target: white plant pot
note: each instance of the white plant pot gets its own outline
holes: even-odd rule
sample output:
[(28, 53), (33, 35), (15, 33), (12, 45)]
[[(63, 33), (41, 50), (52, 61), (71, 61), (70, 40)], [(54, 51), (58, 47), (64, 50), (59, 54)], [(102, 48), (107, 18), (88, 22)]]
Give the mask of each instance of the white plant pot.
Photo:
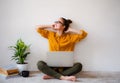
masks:
[(29, 70), (27, 68), (28, 64), (17, 64), (17, 65), (19, 72), (26, 70)]

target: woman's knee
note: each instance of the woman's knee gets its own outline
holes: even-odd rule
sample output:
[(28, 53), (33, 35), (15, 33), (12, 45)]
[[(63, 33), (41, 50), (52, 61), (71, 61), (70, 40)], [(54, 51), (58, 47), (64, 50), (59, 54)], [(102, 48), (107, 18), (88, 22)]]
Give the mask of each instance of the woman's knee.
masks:
[(77, 68), (75, 69), (79, 69), (77, 70), (80, 71), (82, 70), (82, 64), (78, 62), (73, 65)]
[(42, 70), (46, 64), (44, 61), (38, 61), (37, 66), (39, 70)]

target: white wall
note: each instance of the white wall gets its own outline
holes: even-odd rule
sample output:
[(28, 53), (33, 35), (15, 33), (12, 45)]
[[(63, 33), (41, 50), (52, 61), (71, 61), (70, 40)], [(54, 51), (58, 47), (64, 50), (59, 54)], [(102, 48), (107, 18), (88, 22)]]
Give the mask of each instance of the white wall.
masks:
[(31, 49), (31, 53), (29, 57), (28, 56), (29, 68), (31, 70), (37, 70), (36, 64), (38, 60), (45, 60), (45, 54), (48, 50), (48, 45), (47, 40), (43, 38), (35, 31), (36, 25), (43, 24), (49, 24), (53, 23), (56, 19), (62, 16), (66, 18), (69, 18), (73, 20), (73, 24), (72, 27), (75, 28), (81, 29), (81, 27), (87, 31), (89, 33), (86, 39), (85, 39), (76, 45), (75, 53), (77, 58), (76, 62), (77, 61), (83, 63), (83, 70), (86, 71), (120, 71), (120, 37), (119, 38), (120, 32), (120, 0), (0, 0), (0, 54), (0, 66), (7, 65), (5, 64), (16, 63), (13, 61), (11, 61), (11, 56), (14, 54), (8, 48), (8, 46), (13, 45), (14, 45), (16, 41), (18, 38), (22, 38), (27, 44), (32, 44)]

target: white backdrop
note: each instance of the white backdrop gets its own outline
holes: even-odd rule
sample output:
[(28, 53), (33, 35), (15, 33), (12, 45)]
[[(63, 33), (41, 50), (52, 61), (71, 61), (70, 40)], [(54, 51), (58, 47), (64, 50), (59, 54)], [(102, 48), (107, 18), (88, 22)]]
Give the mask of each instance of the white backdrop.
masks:
[(74, 28), (81, 29), (81, 28), (85, 29), (88, 33), (88, 34), (87, 38), (83, 40), (79, 43), (76, 45), (75, 52), (77, 59), (76, 61), (81, 62), (83, 65), (83, 70), (86, 71), (120, 71), (120, 36), (119, 38), (120, 32), (120, 0), (0, 0), (0, 54), (0, 66), (6, 65), (12, 63), (12, 64), (16, 63), (10, 59), (13, 54), (8, 48), (8, 46), (13, 45), (14, 45), (17, 39), (22, 38), (25, 42), (27, 44), (31, 44), (31, 53), (27, 60), (29, 63), (29, 70), (37, 70), (36, 64), (38, 60), (45, 60), (45, 56), (47, 51), (48, 51), (48, 44), (47, 40), (43, 38), (35, 31), (36, 25), (43, 24), (50, 24), (54, 22), (57, 19), (62, 16), (63, 17), (72, 19), (73, 21), (72, 27)]

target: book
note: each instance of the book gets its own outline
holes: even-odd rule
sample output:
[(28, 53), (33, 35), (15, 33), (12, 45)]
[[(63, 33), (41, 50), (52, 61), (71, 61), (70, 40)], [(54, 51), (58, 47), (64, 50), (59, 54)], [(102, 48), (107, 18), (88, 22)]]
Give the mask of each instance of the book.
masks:
[(12, 75), (20, 73), (19, 72), (18, 68), (14, 65), (8, 65), (0, 67), (0, 74), (6, 75), (7, 76)]

